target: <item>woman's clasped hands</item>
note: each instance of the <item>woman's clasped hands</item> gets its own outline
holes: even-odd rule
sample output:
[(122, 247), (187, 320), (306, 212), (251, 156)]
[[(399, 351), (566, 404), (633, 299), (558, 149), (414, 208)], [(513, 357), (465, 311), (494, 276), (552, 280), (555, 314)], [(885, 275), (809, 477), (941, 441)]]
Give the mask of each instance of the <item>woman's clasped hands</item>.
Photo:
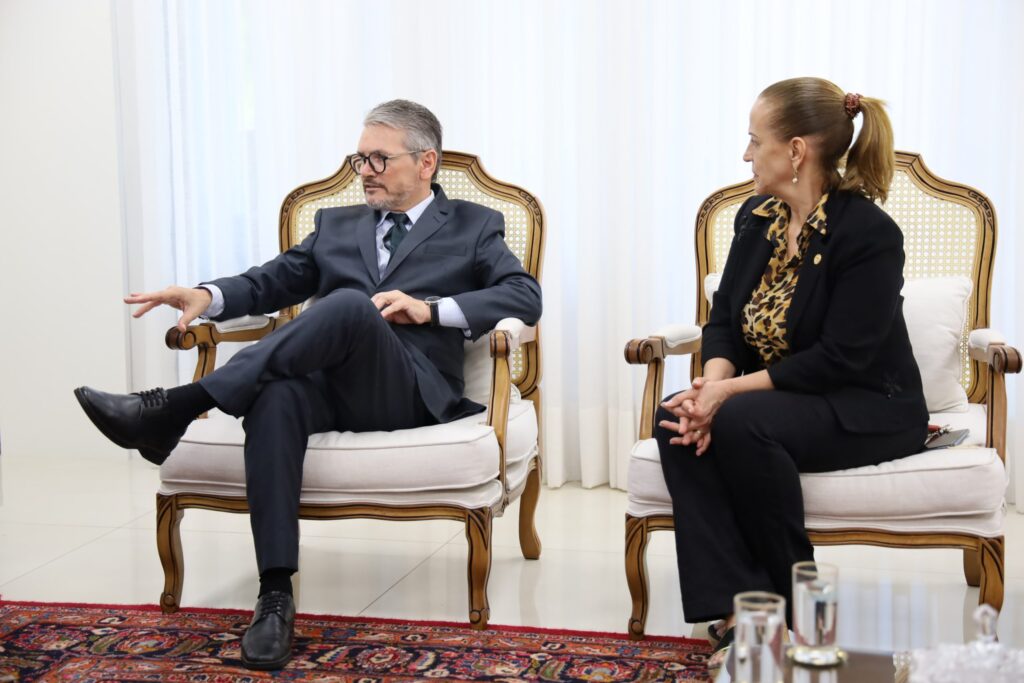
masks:
[(696, 444), (696, 456), (704, 455), (711, 443), (711, 425), (714, 417), (721, 405), (729, 396), (722, 380), (710, 380), (697, 376), (693, 381), (690, 388), (676, 394), (662, 403), (663, 407), (677, 417), (679, 421), (661, 420), (660, 426), (671, 431), (678, 432), (679, 436), (671, 438), (670, 443), (678, 445), (689, 445)]

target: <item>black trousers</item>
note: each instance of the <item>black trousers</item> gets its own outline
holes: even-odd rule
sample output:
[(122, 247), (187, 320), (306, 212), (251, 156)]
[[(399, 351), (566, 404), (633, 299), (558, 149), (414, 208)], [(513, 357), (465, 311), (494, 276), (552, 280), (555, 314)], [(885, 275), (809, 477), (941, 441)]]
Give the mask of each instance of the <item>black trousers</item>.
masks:
[(813, 551), (804, 526), (804, 512), (799, 473), (831, 471), (881, 463), (920, 451), (927, 431), (924, 423), (890, 434), (860, 434), (843, 431), (825, 397), (781, 391), (759, 391), (734, 396), (722, 405), (712, 423), (710, 448), (700, 457), (695, 457), (695, 446), (670, 445), (669, 440), (677, 434), (656, 426), (662, 419), (677, 419), (662, 408), (657, 412), (655, 433), (666, 483), (672, 499), (678, 564), (685, 619), (692, 623), (722, 618), (733, 612), (732, 599), (737, 592), (764, 589), (786, 597), (788, 612), (792, 602), (791, 567), (795, 562), (813, 559)]
[(351, 290), (338, 290), (325, 297), (288, 324), (236, 354), (229, 362), (200, 381), (222, 410), (244, 420), (246, 485), (259, 572), (274, 568), (298, 569), (299, 526), (298, 514), (304, 458), (310, 434), (333, 430), (369, 431), (411, 428), (436, 422), (421, 400), (410, 355), (367, 296)]

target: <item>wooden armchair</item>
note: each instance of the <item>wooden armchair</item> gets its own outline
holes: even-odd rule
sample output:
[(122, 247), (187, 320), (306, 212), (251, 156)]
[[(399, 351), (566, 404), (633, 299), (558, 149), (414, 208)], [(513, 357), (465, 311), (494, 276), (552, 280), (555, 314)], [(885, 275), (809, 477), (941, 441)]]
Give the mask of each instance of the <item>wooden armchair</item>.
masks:
[[(305, 463), (299, 516), (304, 519), (372, 518), (394, 520), (452, 519), (464, 522), (468, 541), (469, 621), (474, 628), (485, 628), (489, 618), (487, 583), (491, 562), (491, 520), (519, 498), (519, 535), (522, 552), (527, 559), (538, 559), (542, 548), (533, 522), (540, 489), (541, 467), (539, 430), (541, 357), (537, 329), (514, 319), (505, 319), (489, 335), (466, 345), (465, 396), (488, 406), (487, 412), (445, 424), (392, 432), (318, 434), (311, 437)], [(160, 471), (161, 484), (157, 497), (157, 544), (166, 579), (160, 603), (165, 613), (178, 610), (183, 585), (184, 565), (179, 527), (185, 508), (247, 513), (243, 454), (244, 434), (239, 421), (214, 411), (208, 419), (195, 421)], [(537, 199), (525, 190), (490, 178), (475, 156), (445, 150), (438, 180), (449, 198), (469, 200), (500, 211), (505, 217), (507, 243), (529, 273), (539, 280), (544, 246), (544, 213)], [(312, 232), (317, 209), (365, 203), (360, 179), (346, 163), (330, 178), (300, 186), (285, 198), (280, 212), (280, 247), (283, 252)], [(183, 333), (172, 327), (165, 339), (171, 349), (198, 349), (195, 380), (214, 370), (219, 343), (255, 341), (301, 313), (298, 306), (273, 316), (252, 316), (239, 320), (193, 325)], [(400, 465), (408, 459), (431, 462), (431, 477), (423, 476), (423, 467)]]
[[(1005, 374), (1021, 371), (1021, 354), (988, 326), (996, 229), (995, 212), (986, 196), (969, 187), (945, 181), (931, 173), (917, 154), (897, 152), (897, 170), (885, 208), (904, 232), (906, 254), (904, 308), (915, 356), (921, 369), (932, 422), (972, 430), (969, 439), (960, 447), (917, 454), (891, 463), (830, 473), (802, 475), (806, 526), (814, 545), (865, 544), (887, 547), (946, 547), (963, 549), (967, 584), (980, 587), (980, 601), (1000, 609), (1003, 599), (1003, 519), (1005, 512), (1006, 401)], [(700, 369), (701, 326), (709, 319), (710, 299), (732, 243), (734, 217), (744, 200), (754, 194), (752, 181), (723, 188), (706, 198), (697, 215), (695, 240), (698, 278), (697, 326), (680, 325), (626, 344), (626, 362), (648, 366), (638, 440), (630, 456), (625, 557), (627, 580), (633, 604), (628, 630), (633, 639), (643, 638), (649, 598), (644, 553), (651, 531), (673, 528), (672, 508), (652, 434), (655, 411), (663, 395), (663, 364), (669, 355), (692, 354), (691, 375)]]

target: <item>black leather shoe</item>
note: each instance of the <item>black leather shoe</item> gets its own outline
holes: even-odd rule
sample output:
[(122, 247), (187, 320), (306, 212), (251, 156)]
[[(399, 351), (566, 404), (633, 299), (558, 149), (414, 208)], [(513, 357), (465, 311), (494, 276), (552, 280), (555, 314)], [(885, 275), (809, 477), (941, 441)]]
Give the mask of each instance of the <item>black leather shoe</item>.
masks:
[(119, 446), (128, 449), (137, 449), (146, 460), (158, 465), (163, 463), (178, 443), (188, 426), (188, 422), (183, 423), (171, 417), (166, 391), (161, 388), (130, 394), (112, 394), (85, 387), (79, 387), (73, 392), (87, 415), (93, 423), (106, 437)]
[(282, 591), (272, 591), (259, 596), (251, 623), (242, 640), (241, 656), (244, 666), (249, 669), (268, 670), (280, 669), (289, 661), (294, 637), (295, 606), (293, 596)]

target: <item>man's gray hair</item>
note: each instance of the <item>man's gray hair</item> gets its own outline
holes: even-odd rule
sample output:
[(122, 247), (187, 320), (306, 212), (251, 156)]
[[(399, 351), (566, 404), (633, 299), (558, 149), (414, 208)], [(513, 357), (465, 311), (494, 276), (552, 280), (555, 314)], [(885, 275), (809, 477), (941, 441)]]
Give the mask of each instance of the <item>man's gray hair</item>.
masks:
[(436, 180), (440, 168), (442, 151), (442, 126), (434, 114), (424, 106), (408, 100), (396, 99), (377, 105), (365, 117), (364, 126), (381, 125), (400, 130), (405, 132), (405, 142), (408, 149), (422, 151), (432, 149), (436, 151), (437, 161), (432, 180)]

